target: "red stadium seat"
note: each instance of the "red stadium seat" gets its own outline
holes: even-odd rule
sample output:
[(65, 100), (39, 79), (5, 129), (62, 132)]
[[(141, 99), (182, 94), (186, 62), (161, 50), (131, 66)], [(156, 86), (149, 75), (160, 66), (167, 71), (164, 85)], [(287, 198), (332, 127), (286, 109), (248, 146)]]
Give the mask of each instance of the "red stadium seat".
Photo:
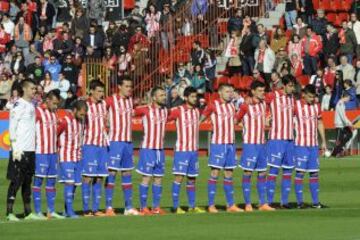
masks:
[(330, 11), (332, 10), (331, 3), (333, 3), (329, 0), (320, 0), (319, 3), (319, 8), (324, 10), (326, 11)]
[(301, 86), (307, 86), (305, 85), (309, 84), (310, 77), (307, 75), (302, 75), (298, 77), (297, 78), (297, 79)]
[(224, 22), (218, 22), (218, 26), (217, 24), (218, 29), (218, 33), (224, 35), (227, 33), (227, 22), (223, 21)]
[(291, 38), (293, 34), (293, 31), (291, 30), (286, 30), (285, 35), (287, 39), (288, 42)]
[(343, 10), (342, 4), (342, 0), (332, 0), (331, 5), (333, 11), (339, 11)]
[(349, 11), (351, 9), (352, 3), (354, 1), (350, 0), (344, 0), (342, 3), (342, 7), (344, 11)]
[(212, 93), (211, 97), (211, 101), (213, 101), (219, 99), (219, 94), (217, 92), (213, 92), (215, 93)]
[(337, 14), (335, 13), (328, 13), (326, 16), (329, 22), (330, 22), (334, 24), (337, 22)]
[(229, 82), (229, 78), (226, 76), (222, 76), (218, 78), (217, 78), (214, 83), (214, 90), (217, 90), (220, 84), (224, 83), (228, 83)]
[(240, 82), (242, 81), (242, 77), (240, 76), (232, 76), (229, 81), (229, 83), (233, 85), (235, 87), (233, 88), (239, 89), (240, 87)]
[(250, 88), (250, 86), (253, 80), (253, 77), (251, 76), (243, 76), (241, 80), (239, 88), (242, 90), (249, 90)]
[(316, 10), (319, 9), (319, 0), (312, 0), (314, 9)]

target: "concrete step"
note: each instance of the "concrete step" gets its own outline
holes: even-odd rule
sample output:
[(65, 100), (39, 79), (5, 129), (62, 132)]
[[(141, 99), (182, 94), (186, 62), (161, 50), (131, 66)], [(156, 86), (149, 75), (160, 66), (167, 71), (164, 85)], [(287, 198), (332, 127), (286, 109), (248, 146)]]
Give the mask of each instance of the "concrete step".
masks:
[(284, 14), (284, 13), (277, 11), (269, 11), (269, 18), (276, 18), (280, 19)]
[(260, 23), (264, 25), (265, 27), (269, 28), (269, 27), (271, 28), (276, 25), (279, 25), (279, 19), (281, 18), (260, 18), (258, 23)]
[(275, 10), (279, 12), (285, 13), (285, 3), (280, 3), (276, 6)]

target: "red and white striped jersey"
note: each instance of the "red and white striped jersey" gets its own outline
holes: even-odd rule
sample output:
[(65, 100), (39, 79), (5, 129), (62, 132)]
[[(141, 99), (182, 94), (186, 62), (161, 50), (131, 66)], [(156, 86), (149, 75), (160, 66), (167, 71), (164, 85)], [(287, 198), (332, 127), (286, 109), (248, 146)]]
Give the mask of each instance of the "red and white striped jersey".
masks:
[(159, 108), (152, 105), (150, 106), (142, 106), (135, 109), (135, 116), (141, 116), (144, 130), (144, 136), (141, 148), (152, 149), (163, 149), (165, 132), (165, 127), (167, 120), (168, 114), (168, 110), (165, 108)]
[(321, 107), (317, 104), (308, 104), (303, 100), (297, 100), (295, 103), (295, 130), (296, 134), (295, 139), (295, 146), (304, 146), (309, 147), (318, 146), (318, 122), (321, 118)]
[(270, 106), (270, 111), (272, 120), (271, 123), (271, 127), (269, 133), (269, 139), (274, 140), (293, 140), (294, 128), (293, 118), (294, 114), (294, 99), (292, 95), (287, 95), (281, 90), (276, 90), (266, 95), (266, 101)]
[(175, 120), (176, 122), (177, 132), (176, 151), (198, 151), (199, 125), (200, 111), (196, 108), (190, 108), (186, 105), (183, 105), (172, 109), (170, 113), (169, 120)]
[(51, 112), (45, 106), (41, 106), (36, 108), (36, 154), (52, 154), (57, 153), (57, 117), (55, 112)]
[(59, 156), (60, 162), (77, 162), (81, 160), (81, 152), (83, 132), (84, 128), (84, 124), (80, 121), (76, 119), (73, 115), (69, 115), (64, 117), (59, 124), (58, 128), (59, 140)]
[(110, 128), (109, 129), (109, 140), (111, 141), (132, 142), (132, 125), (133, 105), (133, 101), (131, 97), (127, 98), (123, 98), (118, 95), (114, 95), (107, 98), (106, 101), (109, 117)]
[(237, 118), (239, 121), (242, 120), (243, 126), (243, 144), (265, 144), (265, 132), (266, 110), (266, 103), (253, 98), (250, 98), (245, 101), (245, 103), (240, 106), (240, 110), (238, 113)]
[(88, 110), (87, 112), (85, 124), (84, 139), (84, 145), (92, 145), (99, 146), (103, 147), (108, 145), (106, 126), (107, 117), (106, 112), (106, 105), (105, 101), (101, 101), (95, 104), (90, 98), (87, 101)]
[(215, 100), (213, 103), (208, 105), (203, 112), (203, 116), (207, 117), (210, 116), (212, 124), (212, 137), (211, 144), (233, 144), (235, 141), (234, 136), (235, 132), (234, 127), (234, 119), (236, 110), (234, 104), (230, 102), (231, 103), (226, 103), (221, 100)]

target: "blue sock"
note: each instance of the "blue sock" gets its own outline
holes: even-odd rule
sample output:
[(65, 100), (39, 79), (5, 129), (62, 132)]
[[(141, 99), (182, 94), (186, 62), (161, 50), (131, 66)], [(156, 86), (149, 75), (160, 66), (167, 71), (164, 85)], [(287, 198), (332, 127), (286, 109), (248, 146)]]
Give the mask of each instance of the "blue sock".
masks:
[(148, 185), (140, 184), (139, 187), (140, 206), (141, 209), (143, 209), (147, 207), (147, 203), (148, 191), (149, 187)]
[(297, 172), (295, 178), (295, 191), (298, 205), (304, 202), (303, 199), (303, 182), (304, 174), (302, 173)]
[(267, 178), (267, 186), (266, 184), (267, 192), (267, 198), (269, 204), (273, 203), (274, 199), (275, 192), (276, 188), (276, 179), (279, 172), (279, 169), (274, 167), (270, 167), (269, 172), (269, 174)]
[(309, 186), (311, 194), (313, 204), (318, 204), (319, 202), (319, 196), (318, 198), (319, 192), (319, 182), (318, 173), (316, 172), (314, 173), (310, 173)]
[(242, 187), (244, 200), (245, 204), (251, 204), (251, 175), (249, 175), (243, 174), (242, 183)]
[(266, 175), (258, 175), (257, 180), (257, 188), (259, 200), (259, 204), (262, 205), (266, 203)]
[(51, 213), (55, 212), (55, 204), (56, 190), (55, 186), (56, 182), (56, 179), (54, 178), (48, 178), (46, 184), (46, 194), (47, 202), (48, 212)]
[(65, 184), (64, 187), (64, 197), (66, 209), (66, 215), (69, 216), (75, 215), (73, 208), (73, 203), (74, 195), (73, 197), (74, 189), (74, 185), (69, 184)]
[(160, 202), (162, 193), (162, 185), (153, 184), (152, 186), (153, 200), (153, 208), (156, 208), (160, 206)]
[(282, 205), (286, 205), (288, 204), (288, 200), (291, 189), (291, 183), (292, 173), (292, 169), (283, 169), (282, 181), (281, 186), (281, 203)]
[(101, 198), (101, 182), (96, 181), (92, 186), (92, 196), (93, 200), (92, 205), (92, 209), (94, 213), (98, 211), (99, 209)]
[(176, 209), (179, 207), (179, 198), (181, 187), (181, 183), (179, 183), (175, 181), (174, 181), (172, 185), (172, 194), (173, 204), (173, 208)]
[(232, 177), (226, 178), (228, 177), (224, 177), (224, 181), (223, 186), (225, 194), (227, 205), (229, 207), (233, 206), (234, 204), (234, 200), (233, 196), (234, 192), (233, 183), (233, 179)]
[(106, 180), (105, 191), (106, 205), (106, 209), (111, 208), (112, 208), (112, 204), (114, 189), (116, 177), (115, 175), (109, 174), (109, 175)]
[(195, 189), (196, 191), (195, 184), (195, 180), (188, 180), (186, 188), (187, 192), (189, 207), (191, 208), (195, 208), (196, 193)]
[(208, 205), (211, 206), (215, 205), (216, 186), (217, 184), (217, 177), (213, 177), (211, 175), (208, 181)]
[(122, 176), (122, 187), (124, 195), (125, 203), (125, 208), (129, 210), (130, 209), (132, 209), (132, 191), (133, 193), (132, 184), (132, 176), (130, 175), (124, 175), (126, 176)]
[(34, 184), (32, 189), (33, 193), (34, 209), (36, 214), (41, 212), (41, 188), (43, 180), (43, 178), (35, 177), (34, 180)]
[(82, 184), (82, 197), (83, 207), (83, 211), (85, 212), (89, 211), (90, 194), (90, 183), (86, 183), (85, 180)]

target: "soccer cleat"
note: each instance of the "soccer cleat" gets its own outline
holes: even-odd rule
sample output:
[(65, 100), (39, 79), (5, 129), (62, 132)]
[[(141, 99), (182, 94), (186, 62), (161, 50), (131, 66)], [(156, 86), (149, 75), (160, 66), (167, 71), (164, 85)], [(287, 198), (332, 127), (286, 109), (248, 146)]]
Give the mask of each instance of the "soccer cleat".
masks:
[(204, 209), (197, 207), (193, 208), (191, 208), (187, 211), (190, 213), (206, 213), (206, 211)]
[(85, 217), (92, 217), (95, 215), (90, 211), (86, 211), (88, 212), (84, 212), (83, 215)]
[(103, 217), (108, 216), (106, 214), (100, 211), (98, 211), (94, 213), (94, 216), (99, 217)]
[(229, 213), (233, 213), (244, 212), (244, 210), (238, 207), (234, 204), (235, 205), (230, 206), (232, 207), (227, 207), (226, 211)]
[(288, 204), (284, 204), (279, 207), (282, 209), (291, 209), (291, 206)]
[(321, 209), (326, 208), (328, 207), (320, 203), (316, 203), (318, 204), (314, 204), (310, 207), (317, 209)]
[(140, 215), (144, 216), (153, 215), (150, 209), (146, 207), (147, 208), (140, 209)]
[(245, 206), (245, 210), (244, 208), (245, 212), (252, 212), (253, 210), (253, 208), (251, 204), (246, 204)]
[(17, 215), (11, 214), (10, 214), (6, 217), (7, 221), (16, 222), (20, 221), (20, 219), (15, 216)]
[(218, 213), (218, 212), (217, 208), (213, 205), (214, 206), (209, 206), (208, 208), (208, 212), (211, 213)]
[(124, 214), (126, 216), (138, 216), (142, 214), (137, 210), (138, 209), (133, 208), (129, 209), (125, 209)]
[(24, 218), (24, 220), (47, 220), (47, 218), (41, 213), (36, 214), (32, 213), (29, 214), (29, 215)]
[(175, 214), (179, 214), (179, 215), (187, 213), (181, 208), (179, 207), (175, 210)]
[(165, 215), (166, 213), (167, 212), (159, 207), (152, 209), (152, 211), (151, 211), (153, 215)]
[(71, 214), (67, 214), (66, 217), (68, 218), (75, 219), (79, 218), (79, 215), (78, 215), (74, 213), (69, 213)]
[(109, 207), (111, 208), (106, 209), (105, 215), (109, 217), (117, 216), (116, 215), (116, 214), (114, 210), (112, 209), (114, 208)]
[(51, 212), (53, 213), (47, 213), (47, 218), (49, 219), (53, 218), (58, 219), (65, 219), (65, 217), (55, 212)]
[(306, 207), (304, 203), (298, 203), (297, 206), (298, 209), (305, 209)]
[(258, 208), (260, 212), (261, 211), (275, 211), (275, 208), (270, 207), (268, 204), (264, 204), (262, 205)]

